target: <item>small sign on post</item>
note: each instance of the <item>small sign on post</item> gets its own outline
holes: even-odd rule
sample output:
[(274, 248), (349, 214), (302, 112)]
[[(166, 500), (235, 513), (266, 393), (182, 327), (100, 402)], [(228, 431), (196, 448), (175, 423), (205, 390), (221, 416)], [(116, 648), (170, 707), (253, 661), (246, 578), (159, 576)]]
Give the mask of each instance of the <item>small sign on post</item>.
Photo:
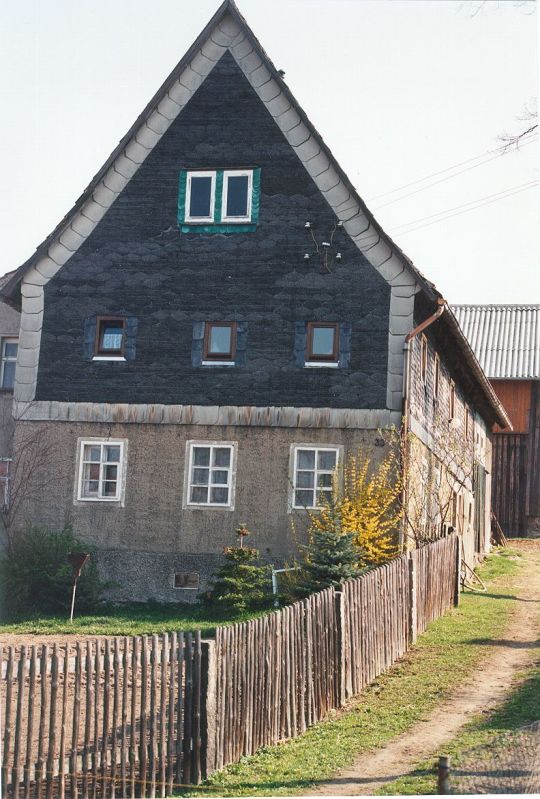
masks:
[(83, 567), (91, 555), (88, 553), (72, 552), (68, 554), (68, 560), (72, 566), (73, 584), (70, 618), (70, 623), (74, 622), (73, 621), (75, 598), (76, 594), (77, 581), (81, 573)]

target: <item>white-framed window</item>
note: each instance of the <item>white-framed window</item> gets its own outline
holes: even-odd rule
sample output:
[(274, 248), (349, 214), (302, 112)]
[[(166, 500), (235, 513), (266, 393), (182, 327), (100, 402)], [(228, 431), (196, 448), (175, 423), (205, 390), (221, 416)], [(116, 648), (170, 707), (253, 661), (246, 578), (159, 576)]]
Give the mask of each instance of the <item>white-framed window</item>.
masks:
[(292, 472), (291, 476), (292, 486), (291, 508), (298, 509), (315, 509), (322, 506), (325, 494), (328, 499), (332, 490), (332, 482), (335, 470), (339, 468), (341, 448), (333, 446), (292, 445), (291, 452)]
[(186, 445), (186, 460), (187, 466), (184, 493), (184, 507), (204, 507), (221, 508), (233, 510), (234, 504), (237, 442), (209, 441), (188, 441)]
[(185, 221), (192, 223), (214, 223), (214, 218), (215, 199), (216, 185), (216, 171), (188, 171), (186, 185), (186, 198)]
[(253, 170), (224, 170), (223, 175), (222, 206), (221, 222), (251, 222), (251, 213), (253, 182)]
[(18, 338), (2, 338), (1, 351), (1, 365), (0, 384), (1, 388), (10, 390), (14, 388), (15, 373), (18, 350)]
[(9, 489), (10, 471), (12, 460), (11, 458), (6, 458), (2, 457), (0, 460), (0, 502), (3, 506), (5, 508), (9, 507)]
[(76, 497), (78, 501), (94, 501), (124, 503), (125, 485), (127, 443), (125, 439), (116, 440), (108, 439), (78, 439), (78, 457), (77, 488)]

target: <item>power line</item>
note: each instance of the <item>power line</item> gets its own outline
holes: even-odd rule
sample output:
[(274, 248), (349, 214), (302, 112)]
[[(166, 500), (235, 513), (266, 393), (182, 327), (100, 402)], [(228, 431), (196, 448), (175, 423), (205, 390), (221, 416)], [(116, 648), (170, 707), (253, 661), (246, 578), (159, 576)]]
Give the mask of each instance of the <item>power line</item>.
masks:
[[(432, 182), (427, 185), (388, 201), (372, 209), (375, 211), (400, 201), (404, 199), (417, 194), (462, 174), (470, 171), (501, 157), (499, 153), (494, 153), (478, 163), (471, 165), (438, 180)], [(533, 142), (535, 139), (531, 139), (521, 146), (524, 146)]]
[[(370, 197), (367, 201), (370, 202), (390, 195), (402, 190), (416, 185), (432, 178), (444, 174), (460, 167), (484, 159), (491, 160), (505, 153), (501, 152), (507, 149), (507, 145), (502, 145), (494, 150), (489, 150), (472, 158), (464, 160), (446, 168), (424, 176), (420, 178), (400, 186), (392, 190)], [(533, 132), (529, 138), (520, 146), (525, 146), (533, 141), (537, 139), (537, 132)]]
[(482, 197), (477, 198), (471, 201), (452, 207), (444, 209), (439, 212), (418, 218), (405, 223), (393, 226), (388, 230), (394, 230), (417, 224), (451, 212), (459, 210), (478, 203), (481, 203), (492, 198), (495, 198), (518, 189), (530, 187), (537, 185), (539, 181), (536, 180), (516, 185)]
[(533, 183), (524, 185), (523, 187), (510, 191), (503, 195), (477, 204), (471, 207), (449, 214), (438, 219), (433, 220), (424, 224), (419, 225), (408, 230), (398, 231), (398, 236), (401, 236), (441, 222), (446, 220), (494, 203), (525, 191), (538, 185), (538, 183), (534, 182)]

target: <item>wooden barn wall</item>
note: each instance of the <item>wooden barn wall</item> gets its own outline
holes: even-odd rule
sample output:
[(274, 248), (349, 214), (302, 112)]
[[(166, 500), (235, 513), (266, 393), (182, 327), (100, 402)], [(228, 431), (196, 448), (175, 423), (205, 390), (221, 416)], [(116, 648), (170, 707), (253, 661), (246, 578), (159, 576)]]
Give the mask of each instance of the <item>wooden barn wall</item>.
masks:
[(528, 440), (528, 456), (527, 471), (528, 475), (526, 505), (528, 516), (535, 517), (540, 517), (540, 382), (536, 381), (532, 385), (530, 424)]
[(493, 438), (493, 462), (492, 503), (494, 512), (506, 535), (516, 535), (523, 534), (525, 529), (525, 517), (527, 461), (527, 435), (521, 434), (495, 434)]
[[(492, 385), (495, 392), (507, 411), (512, 422), (513, 428), (513, 433), (527, 433), (529, 428), (529, 421), (531, 405), (532, 385), (532, 381), (500, 380), (494, 380)], [(498, 433), (501, 429), (496, 427), (495, 429)]]

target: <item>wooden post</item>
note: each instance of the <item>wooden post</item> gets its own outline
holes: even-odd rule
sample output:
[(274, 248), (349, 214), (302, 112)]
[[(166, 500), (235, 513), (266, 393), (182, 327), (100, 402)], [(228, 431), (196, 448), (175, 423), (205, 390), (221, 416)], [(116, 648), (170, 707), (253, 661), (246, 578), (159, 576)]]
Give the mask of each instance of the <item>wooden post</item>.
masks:
[(346, 700), (347, 688), (347, 673), (349, 669), (349, 659), (347, 655), (347, 621), (345, 610), (346, 597), (342, 586), (342, 591), (335, 591), (334, 595), (335, 607), (336, 630), (335, 635), (336, 644), (335, 661), (334, 668), (336, 669), (337, 685), (337, 707), (342, 707)]
[(214, 641), (206, 641), (202, 643), (201, 664), (201, 777), (205, 779), (216, 770), (216, 728), (217, 694), (216, 690), (217, 678), (216, 646)]
[(437, 793), (440, 795), (446, 795), (450, 794), (449, 780), (450, 770), (450, 756), (439, 756), (438, 766)]
[(458, 606), (460, 602), (461, 582), (461, 541), (460, 537), (456, 533), (456, 543), (455, 564), (456, 572), (455, 579), (454, 602), (454, 606)]
[(416, 580), (416, 562), (411, 551), (409, 554), (409, 561), (408, 559), (409, 570), (409, 646), (415, 643), (417, 639), (417, 603)]

